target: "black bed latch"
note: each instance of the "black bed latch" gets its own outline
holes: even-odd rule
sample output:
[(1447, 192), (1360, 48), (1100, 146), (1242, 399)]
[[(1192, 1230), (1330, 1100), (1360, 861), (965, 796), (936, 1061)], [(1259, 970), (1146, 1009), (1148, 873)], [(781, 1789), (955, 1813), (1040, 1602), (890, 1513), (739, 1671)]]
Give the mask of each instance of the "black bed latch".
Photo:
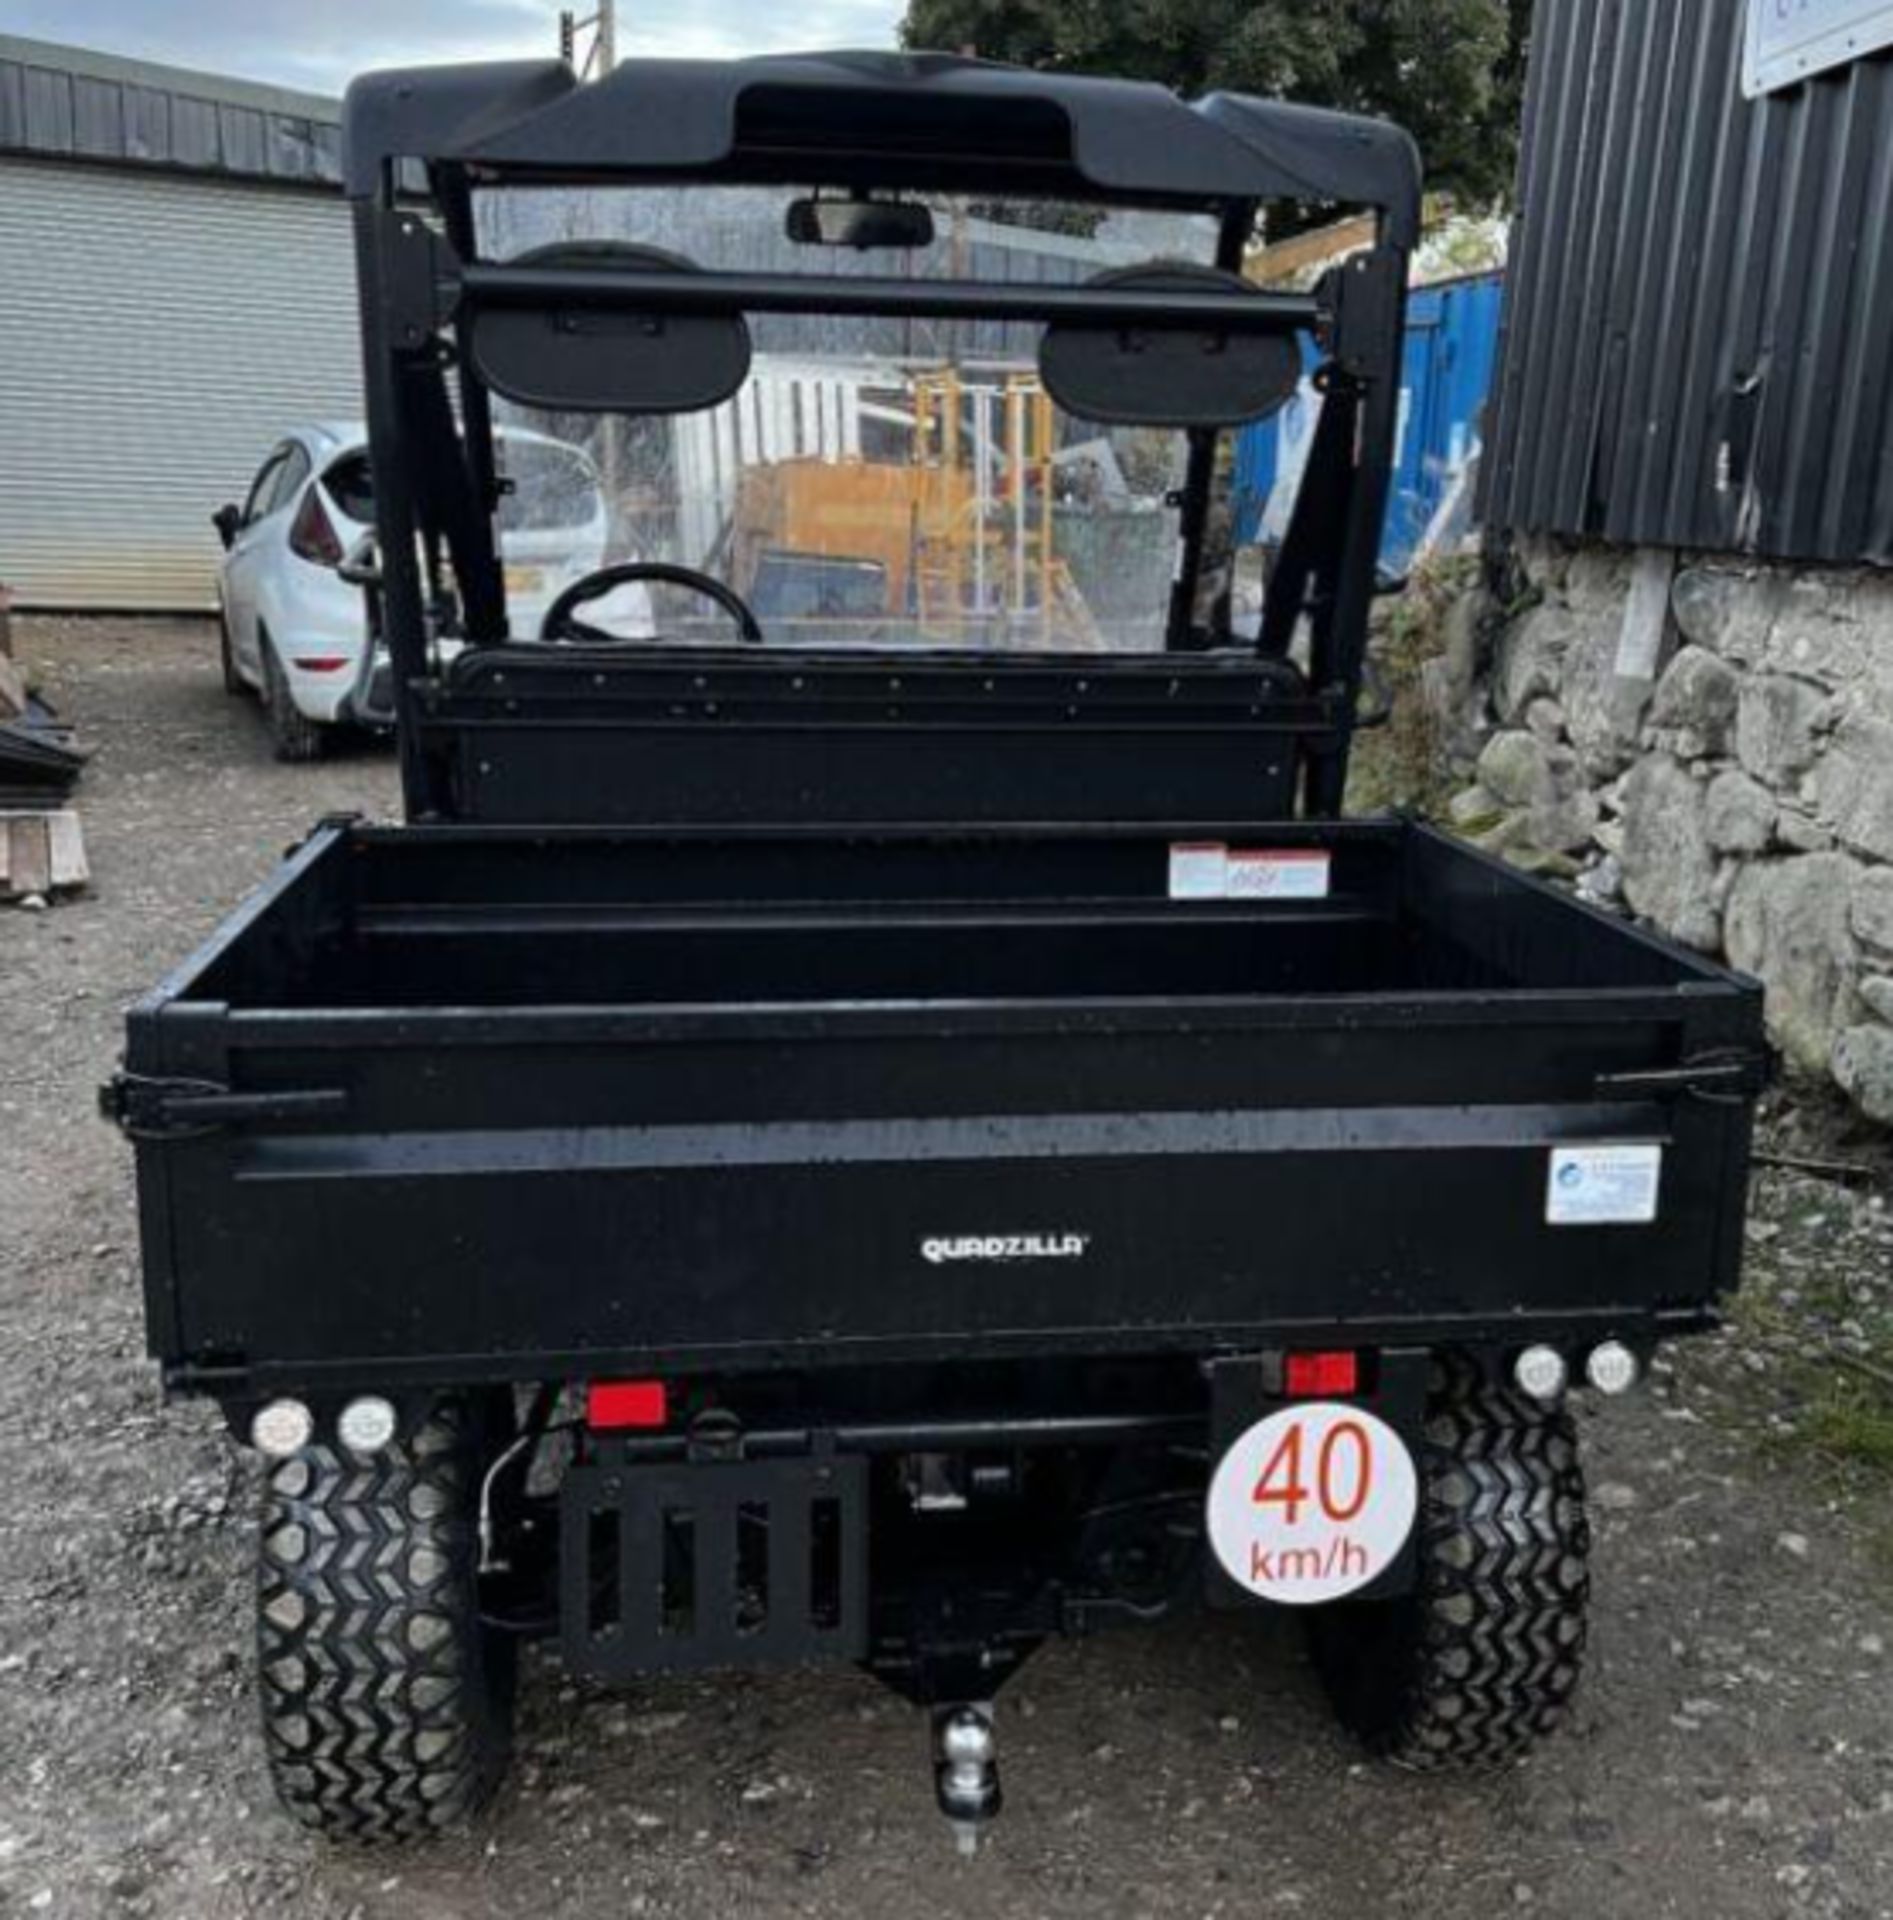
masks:
[(216, 1082), (201, 1079), (156, 1077), (121, 1071), (99, 1091), (100, 1113), (133, 1139), (156, 1140), (196, 1137), (249, 1121), (335, 1118), (345, 1112), (349, 1098), (343, 1089), (237, 1092)]
[(1775, 1059), (1768, 1049), (1704, 1053), (1671, 1068), (1638, 1070), (1601, 1074), (1595, 1080), (1595, 1093), (1601, 1097), (1663, 1097), (1688, 1094), (1706, 1100), (1745, 1103), (1765, 1092), (1775, 1079)]

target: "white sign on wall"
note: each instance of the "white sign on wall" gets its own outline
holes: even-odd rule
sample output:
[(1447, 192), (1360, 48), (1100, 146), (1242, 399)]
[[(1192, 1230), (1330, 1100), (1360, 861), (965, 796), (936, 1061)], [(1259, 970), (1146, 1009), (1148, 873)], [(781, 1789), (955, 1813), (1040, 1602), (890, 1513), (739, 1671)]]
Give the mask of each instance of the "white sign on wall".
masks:
[(1743, 91), (1753, 98), (1799, 83), (1808, 77), (1893, 45), (1893, 0), (1747, 0), (1747, 28)]

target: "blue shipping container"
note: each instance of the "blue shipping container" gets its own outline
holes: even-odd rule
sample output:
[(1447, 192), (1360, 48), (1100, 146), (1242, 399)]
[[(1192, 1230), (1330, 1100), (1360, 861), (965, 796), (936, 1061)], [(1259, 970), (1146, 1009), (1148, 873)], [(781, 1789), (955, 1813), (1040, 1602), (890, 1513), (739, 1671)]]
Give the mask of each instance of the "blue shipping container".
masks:
[[(1504, 275), (1491, 273), (1414, 291), (1409, 300), (1397, 466), (1380, 561), (1384, 572), (1403, 573), (1447, 494), (1481, 444), (1484, 409), (1494, 374)], [(1238, 439), (1234, 480), (1236, 539), (1244, 546), (1278, 541), (1318, 414), (1320, 400), (1306, 379), (1299, 394), (1274, 416), (1246, 430)], [(1311, 339), (1302, 348), (1310, 373), (1320, 357)]]

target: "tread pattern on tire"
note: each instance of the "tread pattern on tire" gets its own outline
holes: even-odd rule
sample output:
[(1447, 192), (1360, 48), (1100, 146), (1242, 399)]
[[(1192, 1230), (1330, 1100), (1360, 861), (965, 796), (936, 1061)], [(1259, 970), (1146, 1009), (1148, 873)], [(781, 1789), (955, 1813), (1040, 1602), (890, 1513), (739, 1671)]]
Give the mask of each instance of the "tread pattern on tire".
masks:
[(1447, 1363), (1429, 1405), (1422, 1444), (1417, 1591), (1400, 1599), (1326, 1611), (1311, 1617), (1317, 1662), (1343, 1717), (1379, 1755), (1412, 1770), (1494, 1766), (1514, 1761), (1559, 1725), (1580, 1678), (1586, 1636), (1589, 1532), (1577, 1438), (1569, 1413), (1486, 1382), (1469, 1362)]
[(278, 1795), (298, 1820), (329, 1835), (367, 1841), (412, 1839), (437, 1831), (478, 1809), (505, 1771), (512, 1700), (511, 1644), (485, 1632), (478, 1613), (475, 1499), (479, 1458), (463, 1408), (442, 1404), (419, 1428), (368, 1459), (317, 1444), (269, 1468), (259, 1537), (258, 1676), (266, 1748)]

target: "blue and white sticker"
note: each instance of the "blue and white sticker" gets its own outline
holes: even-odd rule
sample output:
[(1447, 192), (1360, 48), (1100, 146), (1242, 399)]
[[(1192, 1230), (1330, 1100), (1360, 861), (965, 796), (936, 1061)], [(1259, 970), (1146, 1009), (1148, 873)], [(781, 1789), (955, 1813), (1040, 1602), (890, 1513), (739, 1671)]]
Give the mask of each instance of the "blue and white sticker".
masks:
[(1659, 1144), (1616, 1144), (1554, 1147), (1550, 1157), (1546, 1216), (1548, 1224), (1562, 1226), (1621, 1224), (1648, 1225), (1658, 1218), (1663, 1150)]

